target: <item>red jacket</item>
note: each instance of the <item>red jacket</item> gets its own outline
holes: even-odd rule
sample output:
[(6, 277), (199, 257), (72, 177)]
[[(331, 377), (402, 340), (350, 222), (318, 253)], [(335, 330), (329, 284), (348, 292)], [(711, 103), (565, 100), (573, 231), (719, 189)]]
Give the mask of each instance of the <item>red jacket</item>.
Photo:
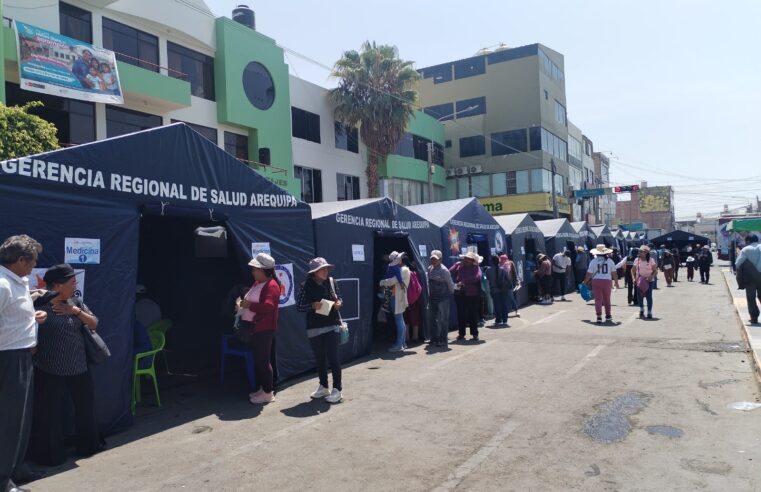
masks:
[(275, 331), (277, 327), (279, 303), (280, 294), (281, 294), (280, 286), (275, 279), (271, 279), (263, 286), (260, 296), (259, 301), (249, 305), (248, 309), (255, 314), (252, 320), (254, 333), (268, 331)]

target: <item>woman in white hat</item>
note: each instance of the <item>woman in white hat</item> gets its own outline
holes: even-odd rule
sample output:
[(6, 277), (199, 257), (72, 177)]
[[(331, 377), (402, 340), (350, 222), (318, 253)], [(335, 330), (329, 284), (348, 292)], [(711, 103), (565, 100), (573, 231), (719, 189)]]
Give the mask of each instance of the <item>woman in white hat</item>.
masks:
[(605, 322), (612, 322), (611, 305), (611, 294), (613, 282), (617, 280), (616, 264), (607, 256), (614, 252), (603, 244), (599, 244), (589, 252), (596, 257), (589, 263), (589, 265), (584, 283), (588, 285), (590, 281), (594, 295), (596, 316), (597, 323), (602, 323), (602, 309), (604, 305), (606, 315)]
[(389, 255), (389, 265), (387, 277), (381, 280), (379, 284), (383, 287), (390, 287), (394, 290), (391, 299), (390, 306), (393, 313), (396, 326), (396, 340), (395, 345), (388, 350), (394, 353), (405, 349), (406, 326), (404, 320), (404, 313), (408, 305), (406, 289), (409, 285), (411, 274), (409, 268), (402, 264), (403, 252), (392, 251)]
[[(339, 354), (339, 328), (341, 321), (339, 313), (342, 303), (336, 284), (329, 272), (335, 267), (320, 256), (309, 261), (309, 270), (307, 279), (302, 284), (297, 299), (297, 310), (306, 313), (307, 336), (315, 356), (319, 382), (318, 388), (310, 395), (312, 399), (324, 398), (328, 403), (339, 403), (342, 398), (342, 375)], [(334, 302), (327, 314), (319, 312), (323, 306), (323, 300)], [(329, 362), (333, 381), (333, 389), (329, 391), (327, 368)]]
[(254, 356), (254, 361), (257, 382), (262, 388), (248, 396), (252, 404), (264, 404), (274, 401), (274, 382), (273, 369), (271, 363), (271, 348), (278, 322), (278, 313), (281, 290), (280, 284), (275, 271), (275, 261), (273, 257), (264, 253), (260, 253), (247, 264), (251, 267), (254, 284), (240, 303), (241, 315), (241, 320), (251, 324), (252, 339), (251, 343)]

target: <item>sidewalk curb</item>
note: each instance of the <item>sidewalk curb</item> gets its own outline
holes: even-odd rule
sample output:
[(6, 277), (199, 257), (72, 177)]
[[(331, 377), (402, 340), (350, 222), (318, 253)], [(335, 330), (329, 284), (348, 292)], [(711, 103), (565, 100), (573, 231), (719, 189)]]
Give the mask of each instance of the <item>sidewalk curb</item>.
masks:
[(743, 291), (737, 289), (733, 289), (730, 282), (734, 280), (729, 269), (722, 268), (722, 275), (731, 298), (738, 324), (740, 325), (743, 336), (748, 346), (753, 363), (753, 372), (756, 378), (757, 385), (761, 386), (761, 325), (755, 326), (750, 326), (742, 320), (748, 316), (745, 296)]

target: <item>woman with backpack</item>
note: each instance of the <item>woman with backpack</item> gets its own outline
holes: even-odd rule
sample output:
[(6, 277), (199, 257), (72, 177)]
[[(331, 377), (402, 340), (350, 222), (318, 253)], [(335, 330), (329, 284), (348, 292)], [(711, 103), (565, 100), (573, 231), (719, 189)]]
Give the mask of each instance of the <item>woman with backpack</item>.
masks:
[(644, 245), (639, 248), (639, 256), (634, 262), (632, 270), (632, 276), (635, 282), (638, 302), (640, 310), (639, 317), (645, 319), (644, 308), (644, 300), (646, 297), (648, 309), (647, 318), (652, 319), (652, 308), (653, 300), (652, 293), (658, 270), (656, 261), (650, 255), (650, 248)]
[[(319, 387), (309, 396), (313, 399), (325, 398), (328, 403), (339, 403), (342, 398), (342, 375), (340, 361), (338, 353), (339, 341), (339, 327), (341, 323), (341, 318), (339, 313), (342, 303), (335, 281), (330, 275), (330, 271), (335, 267), (320, 256), (309, 261), (309, 270), (307, 278), (302, 284), (297, 297), (297, 310), (306, 313), (307, 336), (315, 356), (319, 382)], [(324, 300), (335, 302), (327, 314), (320, 313)], [(333, 389), (329, 391), (327, 368), (329, 362), (333, 381)]]
[(390, 304), (390, 309), (395, 321), (396, 329), (396, 343), (388, 350), (391, 352), (397, 352), (402, 351), (407, 348), (405, 344), (406, 328), (404, 317), (404, 313), (408, 305), (407, 294), (407, 289), (409, 285), (411, 276), (410, 270), (407, 266), (402, 264), (403, 252), (392, 251), (389, 255), (389, 267), (393, 268), (399, 266), (399, 276), (393, 274), (383, 279), (379, 282), (379, 286), (392, 288), (392, 294)]

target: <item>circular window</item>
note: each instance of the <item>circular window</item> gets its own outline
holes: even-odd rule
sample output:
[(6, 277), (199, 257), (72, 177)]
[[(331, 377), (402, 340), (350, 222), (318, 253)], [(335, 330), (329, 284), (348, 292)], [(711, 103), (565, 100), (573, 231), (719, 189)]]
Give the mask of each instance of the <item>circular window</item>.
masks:
[(245, 93), (248, 99), (253, 106), (261, 110), (267, 110), (273, 105), (275, 97), (275, 85), (269, 72), (261, 63), (255, 62), (249, 62), (243, 71), (242, 82)]

